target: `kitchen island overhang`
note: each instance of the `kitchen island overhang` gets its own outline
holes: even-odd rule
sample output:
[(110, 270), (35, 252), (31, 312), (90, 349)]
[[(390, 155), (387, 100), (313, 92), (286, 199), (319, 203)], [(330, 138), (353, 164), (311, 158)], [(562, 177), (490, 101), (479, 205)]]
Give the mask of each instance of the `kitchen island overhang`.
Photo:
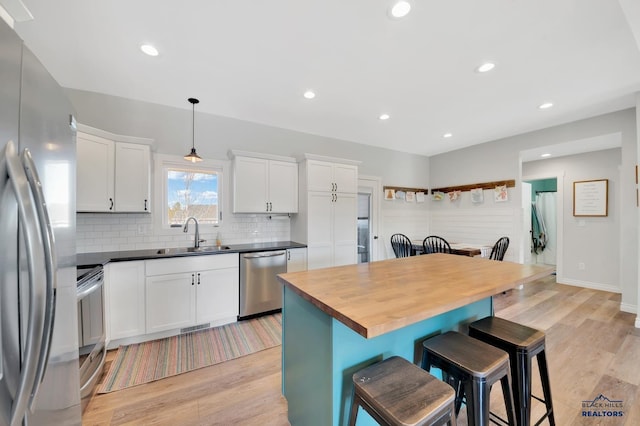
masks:
[[(341, 425), (347, 422), (352, 390), (351, 377), (354, 372), (368, 365), (396, 354), (414, 362), (419, 362), (422, 340), (437, 333), (464, 328), (470, 322), (492, 314), (492, 296), (517, 286), (549, 275), (554, 268), (443, 254), (412, 257), (278, 275), (284, 285), (282, 365), (283, 394), (288, 400), (289, 420), (292, 425)], [(376, 424), (367, 414), (359, 416), (358, 425)]]

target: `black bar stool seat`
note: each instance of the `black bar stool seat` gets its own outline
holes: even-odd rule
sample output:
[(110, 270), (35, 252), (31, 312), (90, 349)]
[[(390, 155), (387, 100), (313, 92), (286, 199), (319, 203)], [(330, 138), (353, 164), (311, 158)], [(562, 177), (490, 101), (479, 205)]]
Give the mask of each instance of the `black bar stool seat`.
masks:
[(455, 395), (453, 388), (422, 369), (401, 357), (394, 356), (365, 368), (353, 374), (354, 392), (350, 415), (350, 426), (355, 425), (359, 406), (366, 410), (380, 425), (405, 426), (430, 425), (442, 425), (447, 424), (455, 426), (456, 422), (454, 401)]
[[(513, 392), (516, 403), (516, 414), (520, 425), (527, 426), (531, 425), (531, 401), (532, 397), (545, 404), (546, 412), (535, 425), (539, 425), (547, 417), (550, 425), (555, 425), (549, 378), (545, 352), (545, 333), (539, 330), (501, 318), (491, 316), (474, 322), (469, 325), (469, 335), (490, 344), (507, 352), (511, 362), (511, 372), (513, 379)], [(532, 376), (532, 357), (536, 357), (543, 391), (544, 400), (532, 395)]]
[(509, 425), (515, 425), (514, 399), (512, 393), (509, 357), (507, 353), (481, 341), (459, 333), (451, 331), (444, 334), (425, 340), (423, 346), (422, 368), (429, 371), (432, 366), (442, 370), (444, 379), (456, 389), (456, 414), (458, 414), (464, 397), (466, 400), (468, 424), (482, 426), (489, 424), (490, 416), (489, 398), (491, 386), (497, 381), (501, 382)]

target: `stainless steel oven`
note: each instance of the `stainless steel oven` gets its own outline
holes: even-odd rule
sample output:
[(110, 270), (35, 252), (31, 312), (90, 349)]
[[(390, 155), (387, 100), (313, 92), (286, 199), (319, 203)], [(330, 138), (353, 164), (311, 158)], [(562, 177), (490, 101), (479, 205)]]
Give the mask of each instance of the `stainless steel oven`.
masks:
[(106, 337), (104, 311), (104, 278), (102, 265), (90, 268), (78, 268), (77, 292), (78, 308), (78, 329), (79, 351), (80, 385), (80, 391), (82, 403), (82, 409), (84, 410), (103, 371), (106, 354), (106, 347), (105, 343)]

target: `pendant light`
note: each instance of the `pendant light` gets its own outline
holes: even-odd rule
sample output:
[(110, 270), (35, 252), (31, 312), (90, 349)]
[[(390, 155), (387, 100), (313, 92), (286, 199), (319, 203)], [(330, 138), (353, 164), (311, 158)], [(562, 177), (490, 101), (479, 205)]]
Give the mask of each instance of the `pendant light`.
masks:
[(192, 147), (190, 153), (184, 156), (184, 159), (193, 163), (202, 161), (202, 158), (196, 153), (195, 144), (195, 104), (199, 103), (199, 100), (195, 98), (188, 98), (188, 102), (192, 103)]

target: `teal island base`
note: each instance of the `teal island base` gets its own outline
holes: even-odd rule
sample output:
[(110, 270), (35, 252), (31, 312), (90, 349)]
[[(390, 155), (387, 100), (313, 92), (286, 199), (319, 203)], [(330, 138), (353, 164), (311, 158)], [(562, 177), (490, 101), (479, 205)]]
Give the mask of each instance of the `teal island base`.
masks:
[[(352, 377), (354, 372), (393, 355), (397, 355), (419, 364), (422, 352), (422, 340), (445, 331), (466, 329), (464, 325), (492, 314), (492, 297), (485, 299), (373, 338), (365, 338), (301, 297), (287, 286), (284, 286), (282, 364), (282, 391), (288, 402), (288, 417), (292, 426), (308, 426), (347, 425), (353, 388)], [(358, 415), (357, 426), (378, 425), (362, 408)]]

